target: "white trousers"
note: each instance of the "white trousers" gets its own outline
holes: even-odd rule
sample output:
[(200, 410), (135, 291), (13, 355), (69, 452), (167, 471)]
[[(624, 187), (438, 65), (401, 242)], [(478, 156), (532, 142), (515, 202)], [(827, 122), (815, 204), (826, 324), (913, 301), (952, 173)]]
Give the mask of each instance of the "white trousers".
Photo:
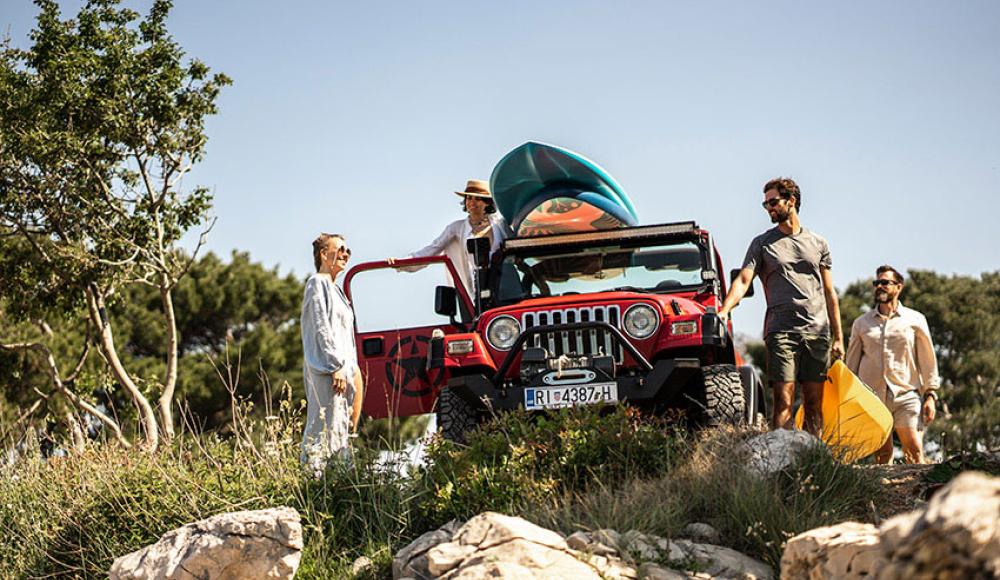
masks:
[(331, 458), (349, 459), (350, 455), (349, 440), (352, 409), (355, 395), (354, 376), (349, 374), (347, 390), (342, 394), (333, 392), (331, 374), (318, 373), (304, 365), (304, 383), (307, 400), (307, 414), (302, 445), (301, 461), (307, 469), (321, 473)]

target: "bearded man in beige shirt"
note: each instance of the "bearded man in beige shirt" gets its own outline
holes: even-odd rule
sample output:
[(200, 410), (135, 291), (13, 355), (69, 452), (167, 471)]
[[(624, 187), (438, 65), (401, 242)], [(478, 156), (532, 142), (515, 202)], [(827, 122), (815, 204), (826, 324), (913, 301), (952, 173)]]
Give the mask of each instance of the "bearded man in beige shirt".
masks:
[[(936, 357), (925, 317), (920, 313), (901, 304), (899, 298), (904, 286), (904, 277), (889, 265), (878, 267), (873, 283), (875, 308), (857, 318), (852, 326), (846, 360), (847, 367), (877, 393), (892, 411), (895, 429), (902, 445), (905, 459), (910, 463), (923, 463), (922, 427), (935, 419), (937, 392), (940, 386)], [(891, 463), (893, 450), (891, 436), (875, 456), (879, 463)]]

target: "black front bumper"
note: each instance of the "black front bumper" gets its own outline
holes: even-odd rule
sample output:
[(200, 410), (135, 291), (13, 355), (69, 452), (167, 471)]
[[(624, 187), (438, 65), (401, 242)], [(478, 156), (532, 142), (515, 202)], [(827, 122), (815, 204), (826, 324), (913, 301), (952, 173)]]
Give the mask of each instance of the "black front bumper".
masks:
[[(660, 359), (647, 373), (637, 376), (622, 376), (609, 379), (601, 377), (595, 379), (592, 383), (603, 383), (613, 381), (617, 384), (619, 400), (634, 405), (645, 407), (656, 407), (671, 406), (680, 401), (679, 396), (683, 389), (700, 370), (700, 361), (695, 358)], [(524, 407), (525, 390), (542, 385), (529, 385), (513, 384), (508, 381), (493, 382), (495, 378), (482, 374), (451, 378), (448, 382), (448, 387), (476, 408), (485, 409), (491, 407), (496, 409), (511, 410)]]

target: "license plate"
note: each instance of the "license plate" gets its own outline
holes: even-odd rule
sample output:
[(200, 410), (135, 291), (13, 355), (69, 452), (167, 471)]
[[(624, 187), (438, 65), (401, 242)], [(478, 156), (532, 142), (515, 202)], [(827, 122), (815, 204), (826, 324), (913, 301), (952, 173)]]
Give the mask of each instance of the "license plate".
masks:
[(538, 387), (526, 388), (524, 392), (524, 402), (526, 410), (551, 409), (582, 405), (613, 403), (618, 401), (617, 383), (612, 382), (593, 384), (564, 386), (560, 387)]

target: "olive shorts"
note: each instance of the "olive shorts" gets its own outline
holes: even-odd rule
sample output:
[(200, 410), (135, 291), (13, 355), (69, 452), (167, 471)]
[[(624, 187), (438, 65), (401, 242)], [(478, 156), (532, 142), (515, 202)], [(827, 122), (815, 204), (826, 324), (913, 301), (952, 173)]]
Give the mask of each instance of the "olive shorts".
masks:
[(830, 337), (825, 335), (785, 332), (777, 332), (768, 335), (765, 340), (767, 355), (767, 378), (769, 382), (824, 382), (830, 365)]

